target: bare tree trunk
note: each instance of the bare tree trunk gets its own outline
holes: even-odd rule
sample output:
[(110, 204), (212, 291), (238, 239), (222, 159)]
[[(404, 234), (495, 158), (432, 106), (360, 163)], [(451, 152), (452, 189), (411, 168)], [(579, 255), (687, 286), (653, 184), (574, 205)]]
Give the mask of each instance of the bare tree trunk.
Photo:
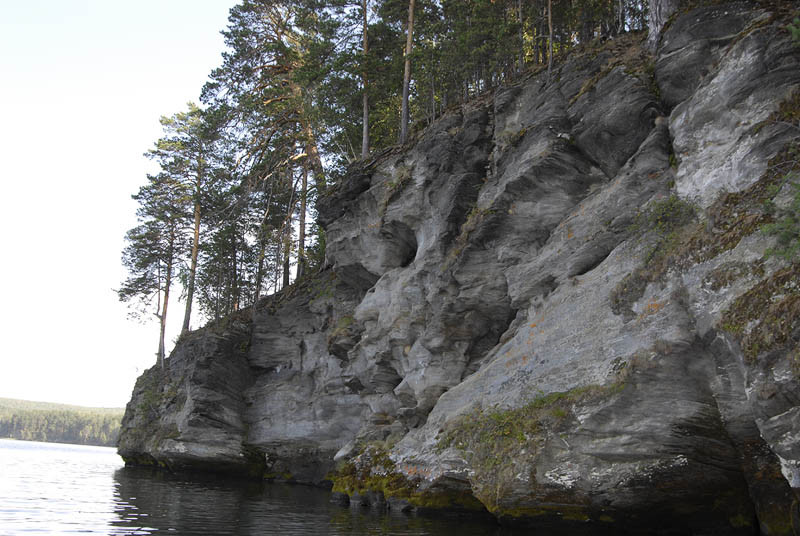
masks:
[(220, 301), (222, 281), (222, 263), (218, 259), (217, 263), (218, 267), (217, 272), (217, 280), (215, 302), (215, 322), (219, 322), (220, 318)]
[(302, 179), (300, 195), (299, 227), (298, 246), (298, 259), (296, 279), (300, 279), (305, 273), (306, 266), (305, 249), (305, 231), (306, 219), (308, 166), (304, 165), (302, 173)]
[(198, 261), (199, 241), (201, 218), (201, 210), (199, 201), (200, 191), (200, 184), (198, 180), (195, 194), (196, 193), (197, 198), (194, 207), (194, 231), (191, 255), (190, 270), (187, 285), (187, 298), (185, 311), (181, 333), (185, 333), (189, 331), (193, 297), (195, 289), (195, 279)]
[[(274, 181), (270, 180), (269, 194), (267, 198), (265, 211), (259, 227), (259, 247), (258, 266), (254, 291), (253, 304), (256, 305), (260, 297), (260, 292), (264, 277), (264, 264), (267, 247), (267, 235), (266, 237), (267, 221), (270, 213), (271, 203), (273, 195), (274, 185)], [(255, 319), (255, 307), (253, 307), (253, 314)]]
[(169, 260), (166, 265), (166, 270), (164, 286), (164, 293), (163, 304), (159, 318), (160, 320), (160, 331), (159, 344), (157, 358), (157, 362), (163, 371), (165, 368), (165, 338), (167, 315), (172, 275), (173, 263), (172, 257), (173, 257), (172, 247), (174, 243), (174, 230), (170, 235), (170, 240), (168, 254)]
[[(362, 158), (368, 157), (369, 151), (369, 109), (368, 86), (368, 76), (365, 68), (362, 73), (363, 91), (362, 99), (363, 103), (362, 124), (362, 149), (361, 154)], [(362, 0), (363, 22), (363, 43), (362, 50), (364, 61), (366, 62), (368, 51), (368, 22), (367, 18), (368, 0)]]
[(324, 172), (314, 134), (309, 123), (307, 121), (303, 121), (302, 127), (304, 137), (307, 143), (307, 150), (311, 164), (317, 188), (319, 191), (323, 191), (325, 187), (325, 181)]
[(521, 74), (524, 70), (525, 55), (524, 46), (524, 36), (523, 15), (523, 11), (522, 0), (517, 0), (518, 19), (519, 25), (519, 29), (518, 33), (520, 50), (519, 51), (519, 61), (518, 74)]
[(552, 0), (548, 0), (548, 14), (547, 12), (548, 19), (549, 41), (548, 60), (548, 64), (547, 79), (549, 84), (551, 77), (553, 57), (553, 36), (552, 13)]
[(232, 242), (231, 266), (232, 278), (230, 298), (230, 304), (229, 308), (225, 314), (229, 314), (237, 309), (236, 305), (238, 302), (239, 286), (238, 275), (238, 250), (236, 240), (236, 231), (234, 227)]
[(273, 284), (274, 292), (278, 292), (280, 290), (279, 281), (280, 283), (278, 266), (280, 257), (280, 247), (281, 245), (279, 241), (275, 245), (275, 268), (273, 272)]
[(289, 236), (290, 232), (290, 227), (287, 227), (285, 232), (284, 245), (283, 275), (282, 282), (282, 288), (287, 288), (290, 284), (290, 263), (291, 245), (291, 241)]
[(292, 186), (286, 215), (281, 232), (283, 239), (284, 252), (283, 269), (283, 281), (282, 288), (288, 287), (290, 283), (290, 265), (291, 243), (292, 225), (293, 215), (296, 204), (296, 200), (295, 196), (297, 188), (297, 182), (293, 180), (293, 169), (290, 165), (287, 172), (288, 183)]
[(403, 83), (402, 104), (401, 113), (400, 144), (406, 143), (408, 135), (409, 111), (409, 95), (411, 71), (411, 60), (410, 56), (412, 51), (413, 39), (414, 10), (415, 0), (409, 0), (409, 11), (407, 31), (407, 37), (405, 53), (404, 79)]
[(648, 17), (648, 30), (647, 47), (652, 52), (656, 51), (660, 38), (661, 32), (669, 18), (680, 6), (686, 4), (685, 0), (649, 0)]

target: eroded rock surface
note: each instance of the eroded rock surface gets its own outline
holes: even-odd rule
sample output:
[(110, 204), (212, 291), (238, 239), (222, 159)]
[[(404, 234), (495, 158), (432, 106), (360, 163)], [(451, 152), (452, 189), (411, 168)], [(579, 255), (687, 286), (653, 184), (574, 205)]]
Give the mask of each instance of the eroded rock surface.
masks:
[(564, 61), (547, 84), (545, 74), (535, 75), (440, 118), (404, 150), (389, 151), (354, 166), (347, 179), (320, 201), (319, 214), (327, 235), (327, 269), (221, 326), (204, 328), (180, 343), (163, 371), (149, 370), (138, 382), (121, 432), (120, 451), (127, 461), (257, 473), (268, 478), (309, 482), (333, 481), (335, 491), (363, 502), (397, 507), (485, 509), (501, 519), (568, 533), (579, 529), (710, 534), (792, 534), (800, 486), (800, 391), (797, 360), (800, 350), (800, 269), (763, 255), (772, 242), (757, 229), (771, 217), (762, 207), (781, 188), (772, 169), (798, 129), (777, 116), (800, 87), (800, 48), (793, 45), (778, 13), (744, 1), (681, 12), (670, 21), (649, 58), (642, 36), (627, 36)]

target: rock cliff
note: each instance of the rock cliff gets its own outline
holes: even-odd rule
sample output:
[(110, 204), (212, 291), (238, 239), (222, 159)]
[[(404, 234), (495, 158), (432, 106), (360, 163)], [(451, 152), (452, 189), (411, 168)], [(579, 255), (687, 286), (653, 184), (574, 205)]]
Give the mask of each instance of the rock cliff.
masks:
[(163, 372), (153, 367), (139, 379), (125, 415), (118, 449), (127, 462), (250, 474), (278, 480), (333, 484), (335, 492), (354, 501), (395, 507), (484, 509), (501, 519), (573, 534), (576, 530), (714, 534), (796, 534), (800, 527), (800, 268), (764, 254), (774, 242), (759, 229), (791, 202), (792, 190), (783, 177), (797, 165), (800, 106), (800, 49), (785, 30), (786, 11), (781, 5), (738, 2), (681, 10), (665, 21), (657, 39), (629, 35), (578, 50), (556, 67), (549, 83), (544, 71), (448, 113), (406, 145), (359, 162), (319, 203), (319, 218), (327, 233), (326, 269), (222, 322), (191, 333), (180, 341)]

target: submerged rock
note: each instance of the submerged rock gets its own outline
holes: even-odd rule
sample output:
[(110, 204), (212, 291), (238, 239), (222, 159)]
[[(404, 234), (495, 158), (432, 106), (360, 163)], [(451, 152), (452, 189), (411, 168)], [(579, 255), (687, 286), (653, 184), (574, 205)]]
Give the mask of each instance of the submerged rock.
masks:
[(530, 524), (552, 533), (591, 530), (618, 533), (792, 534), (800, 488), (800, 372), (800, 279), (797, 268), (763, 256), (772, 241), (758, 230), (769, 217), (761, 203), (775, 194), (773, 167), (797, 133), (776, 115), (800, 88), (800, 52), (769, 8), (738, 2), (680, 12), (667, 25), (651, 58), (641, 36), (626, 36), (563, 62), (548, 85), (545, 74), (535, 75), (438, 119), (407, 151), (389, 151), (359, 164), (318, 203), (327, 238), (327, 269), (217, 326), (209, 326), (182, 339), (162, 370), (150, 369), (137, 383), (120, 432), (119, 452), (128, 462), (252, 474), (271, 479), (333, 485), (339, 501), (404, 510), (448, 508), (491, 513), (504, 522)]

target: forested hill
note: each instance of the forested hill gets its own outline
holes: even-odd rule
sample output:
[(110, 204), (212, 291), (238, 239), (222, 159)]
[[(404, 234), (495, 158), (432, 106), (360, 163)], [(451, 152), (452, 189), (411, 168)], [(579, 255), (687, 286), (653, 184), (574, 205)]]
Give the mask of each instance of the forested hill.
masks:
[(0, 398), (0, 437), (34, 441), (39, 441), (106, 446), (115, 446), (118, 435), (120, 423), (124, 410), (120, 408), (96, 408), (12, 399)]

